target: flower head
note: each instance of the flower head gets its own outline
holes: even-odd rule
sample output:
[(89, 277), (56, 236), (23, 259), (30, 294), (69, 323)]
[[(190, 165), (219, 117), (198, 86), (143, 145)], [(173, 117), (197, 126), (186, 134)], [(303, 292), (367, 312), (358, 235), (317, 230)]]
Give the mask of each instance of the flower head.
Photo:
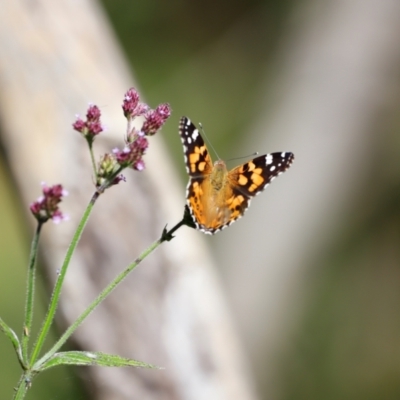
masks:
[(130, 88), (125, 95), (122, 106), (124, 114), (126, 118), (131, 119), (144, 114), (148, 111), (149, 107), (145, 104), (140, 102), (139, 95), (135, 88)]
[(106, 181), (110, 180), (112, 185), (118, 184), (121, 181), (126, 181), (125, 177), (122, 174), (115, 176), (115, 174), (119, 167), (119, 163), (117, 161), (115, 154), (110, 153), (106, 153), (101, 159), (99, 163), (97, 178), (97, 186), (99, 187)]
[(96, 136), (103, 131), (103, 127), (100, 121), (101, 113), (99, 108), (95, 105), (90, 105), (87, 111), (86, 116), (86, 121), (83, 121), (79, 116), (73, 124), (73, 128), (77, 131), (81, 133), (88, 140), (91, 144)]
[(127, 142), (125, 147), (121, 150), (117, 149), (114, 150), (114, 154), (118, 163), (124, 167), (132, 167), (132, 168), (140, 171), (144, 169), (144, 162), (142, 158), (149, 145), (148, 141), (145, 137), (141, 136), (137, 136), (135, 140), (131, 142)]
[(145, 135), (151, 136), (155, 134), (164, 124), (171, 114), (171, 108), (166, 102), (165, 104), (161, 104), (154, 110), (149, 111), (145, 116), (145, 121), (142, 127), (142, 131), (143, 131)]
[(52, 219), (54, 223), (58, 223), (65, 220), (69, 218), (61, 212), (58, 206), (62, 199), (64, 197), (68, 195), (67, 191), (63, 189), (62, 185), (58, 184), (59, 185), (48, 186), (44, 183), (42, 183), (43, 191), (43, 195), (30, 205), (30, 209), (32, 213), (38, 221), (43, 223), (47, 221), (48, 219)]
[[(155, 110), (151, 110), (147, 104), (141, 102), (139, 94), (135, 88), (131, 88), (125, 93), (122, 105), (123, 112), (127, 120), (127, 132), (125, 140), (125, 146), (121, 149), (115, 148), (112, 153), (105, 154), (101, 159), (97, 167), (95, 167), (96, 186), (102, 190), (125, 179), (120, 173), (125, 168), (131, 168), (138, 171), (145, 170), (145, 165), (143, 157), (147, 150), (149, 144), (147, 136), (154, 135), (164, 124), (171, 114), (171, 107), (167, 104), (161, 104)], [(95, 136), (103, 130), (100, 120), (101, 113), (97, 106), (90, 106), (86, 114), (86, 121), (78, 117), (73, 125), (74, 129), (82, 133), (91, 145)], [(136, 128), (133, 123), (136, 117), (144, 117), (144, 121), (141, 128)]]
[(101, 113), (99, 108), (95, 105), (90, 105), (87, 111), (87, 112), (86, 116), (88, 121), (99, 121), (101, 116)]

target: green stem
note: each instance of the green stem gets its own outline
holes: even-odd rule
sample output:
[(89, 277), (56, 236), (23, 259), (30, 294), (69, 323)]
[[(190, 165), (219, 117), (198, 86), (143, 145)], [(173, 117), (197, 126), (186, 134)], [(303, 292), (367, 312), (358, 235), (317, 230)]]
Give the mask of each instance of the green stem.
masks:
[(97, 171), (95, 159), (93, 149), (93, 141), (90, 141), (88, 142), (90, 154), (92, 165), (94, 176), (94, 178), (97, 185), (98, 175), (98, 171)]
[(80, 239), (83, 230), (87, 222), (96, 200), (99, 196), (99, 192), (95, 192), (90, 201), (86, 209), (75, 233), (68, 249), (62, 266), (54, 287), (49, 306), (44, 322), (42, 326), (36, 343), (35, 343), (30, 361), (31, 366), (35, 362), (46, 338), (53, 321), (61, 292), (62, 285), (72, 256)]
[(33, 311), (35, 288), (35, 277), (37, 254), (39, 238), (41, 230), (43, 223), (39, 221), (37, 227), (35, 234), (32, 241), (29, 262), (27, 282), (27, 289), (25, 310), (25, 314), (23, 330), (22, 335), (22, 355), (24, 364), (27, 365), (28, 363), (28, 344), (32, 326), (33, 316)]
[(37, 363), (34, 367), (37, 370), (44, 363), (54, 355), (68, 339), (73, 333), (91, 313), (127, 276), (132, 270), (162, 243), (161, 238), (151, 245), (134, 261), (111, 282), (89, 306), (75, 321), (65, 332), (55, 344)]
[(51, 358), (62, 346), (74, 332), (92, 312), (127, 276), (132, 270), (136, 267), (164, 241), (173, 239), (172, 233), (176, 231), (181, 226), (186, 224), (184, 219), (169, 231), (164, 228), (161, 238), (151, 244), (147, 249), (143, 251), (137, 259), (136, 259), (109, 284), (89, 306), (75, 321), (65, 332), (50, 350), (38, 361), (34, 367), (35, 371), (39, 369), (41, 365)]
[(18, 359), (23, 370), (25, 370), (27, 367), (22, 355), (22, 351), (20, 343), (17, 336), (13, 330), (0, 318), (0, 331), (1, 331), (8, 337), (12, 344), (16, 352)]
[(113, 184), (114, 180), (126, 167), (122, 166), (120, 166), (108, 177), (107, 181), (97, 188), (99, 193), (102, 193)]
[(31, 384), (31, 377), (29, 373), (24, 373), (21, 377), (15, 389), (15, 393), (13, 399), (14, 400), (23, 400), (25, 397), (27, 390), (30, 388)]

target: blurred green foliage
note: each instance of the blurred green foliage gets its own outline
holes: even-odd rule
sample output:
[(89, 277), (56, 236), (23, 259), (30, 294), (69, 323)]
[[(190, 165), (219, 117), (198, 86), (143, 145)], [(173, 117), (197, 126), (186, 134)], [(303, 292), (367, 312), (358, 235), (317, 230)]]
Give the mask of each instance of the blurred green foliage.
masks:
[[(304, 290), (305, 305), (304, 312), (292, 336), (293, 340), (280, 359), (279, 384), (282, 400), (334, 400), (338, 399), (353, 400), (395, 400), (400, 398), (400, 201), (400, 165), (397, 158), (400, 153), (400, 114), (395, 112), (381, 119), (378, 127), (373, 127), (380, 144), (374, 147), (374, 156), (370, 163), (365, 165), (365, 179), (360, 179), (359, 186), (353, 188), (353, 197), (347, 206), (347, 214), (343, 219), (340, 230), (331, 233), (327, 248), (318, 248), (319, 254), (303, 278), (306, 282)], [(338, 186), (341, 182), (332, 182)]]

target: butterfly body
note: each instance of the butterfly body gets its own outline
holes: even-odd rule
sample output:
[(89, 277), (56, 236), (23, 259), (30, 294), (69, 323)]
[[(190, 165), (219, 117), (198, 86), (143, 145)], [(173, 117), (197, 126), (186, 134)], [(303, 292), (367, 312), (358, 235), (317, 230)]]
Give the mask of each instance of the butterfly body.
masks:
[(213, 234), (226, 227), (242, 216), (250, 204), (251, 198), (260, 193), (275, 177), (289, 168), (294, 158), (293, 153), (274, 153), (258, 157), (229, 171), (223, 160), (218, 160), (213, 164), (205, 144), (198, 130), (188, 118), (182, 116), (179, 128), (184, 151), (187, 170), (190, 178), (187, 188), (187, 202), (194, 222), (197, 228), (207, 234)]

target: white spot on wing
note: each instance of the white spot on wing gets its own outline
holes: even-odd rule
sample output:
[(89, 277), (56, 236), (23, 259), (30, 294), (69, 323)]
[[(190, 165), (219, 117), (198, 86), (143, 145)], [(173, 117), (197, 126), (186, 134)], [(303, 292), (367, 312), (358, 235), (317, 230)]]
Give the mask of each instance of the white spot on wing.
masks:
[(273, 164), (270, 168), (270, 171), (273, 172), (276, 168)]
[(266, 157), (266, 164), (268, 165), (272, 163), (273, 162), (273, 158), (271, 154), (268, 154)]
[(195, 141), (199, 135), (198, 131), (199, 130), (195, 129), (192, 134), (192, 138), (194, 142)]

